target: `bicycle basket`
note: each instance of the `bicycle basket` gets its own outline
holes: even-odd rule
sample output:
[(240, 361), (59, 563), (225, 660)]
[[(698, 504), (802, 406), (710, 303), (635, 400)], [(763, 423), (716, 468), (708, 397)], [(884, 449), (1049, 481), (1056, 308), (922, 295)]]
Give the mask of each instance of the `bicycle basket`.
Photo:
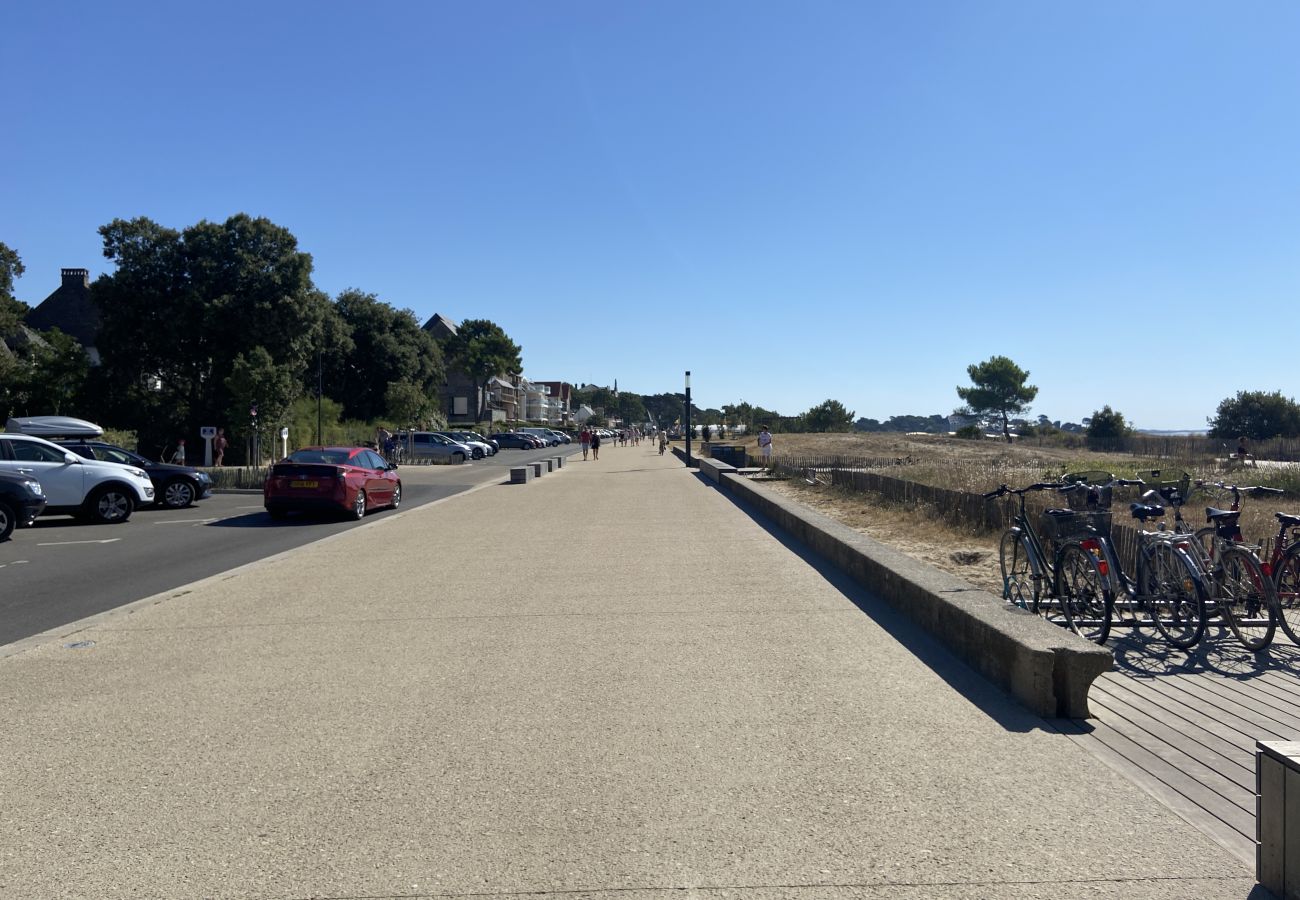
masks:
[(1161, 477), (1161, 470), (1151, 470), (1148, 476), (1143, 478), (1149, 489), (1153, 490), (1167, 503), (1173, 505), (1182, 505), (1186, 502), (1191, 486), (1191, 477), (1189, 473), (1183, 472), (1179, 478), (1175, 480)]
[(1096, 487), (1091, 485), (1077, 489), (1064, 494), (1070, 509), (1078, 511), (1105, 510), (1110, 508), (1112, 501), (1112, 489), (1108, 486)]
[(1058, 542), (1096, 532), (1108, 535), (1111, 525), (1111, 512), (1107, 510), (1079, 511), (1070, 510), (1058, 510), (1051, 512), (1043, 512), (1040, 521), (1040, 531), (1048, 541)]

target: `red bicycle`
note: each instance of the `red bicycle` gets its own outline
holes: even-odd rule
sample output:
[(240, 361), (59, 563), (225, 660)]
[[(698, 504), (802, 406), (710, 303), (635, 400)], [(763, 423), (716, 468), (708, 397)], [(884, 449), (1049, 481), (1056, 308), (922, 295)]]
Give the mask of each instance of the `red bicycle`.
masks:
[(1276, 512), (1275, 517), (1280, 524), (1269, 559), (1265, 566), (1266, 573), (1271, 572), (1277, 592), (1281, 615), (1278, 623), (1291, 641), (1300, 646), (1300, 516)]

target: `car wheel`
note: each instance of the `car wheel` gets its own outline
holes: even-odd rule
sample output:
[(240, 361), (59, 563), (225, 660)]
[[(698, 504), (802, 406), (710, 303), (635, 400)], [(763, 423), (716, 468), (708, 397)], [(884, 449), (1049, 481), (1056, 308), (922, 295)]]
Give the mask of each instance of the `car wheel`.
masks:
[(9, 539), (16, 526), (16, 512), (6, 503), (0, 500), (0, 543)]
[(484, 458), (485, 454), (481, 449), (475, 449), (472, 453), (472, 458), (476, 460)]
[(182, 479), (177, 479), (167, 483), (164, 487), (162, 493), (162, 504), (169, 509), (179, 509), (192, 505), (196, 495), (195, 489), (191, 483)]
[(288, 514), (288, 511), (282, 508), (267, 508), (268, 515), (274, 520), (282, 520), (286, 518)]
[(90, 520), (100, 524), (115, 524), (127, 521), (133, 512), (134, 506), (133, 497), (124, 488), (116, 486), (106, 486), (95, 490), (86, 501), (85, 514)]
[(400, 507), (402, 496), (402, 487), (399, 481), (395, 486), (391, 500), (390, 507), (392, 509), (396, 509)]
[(367, 508), (367, 498), (364, 490), (358, 488), (352, 507), (349, 514), (351, 519), (360, 520), (365, 516)]

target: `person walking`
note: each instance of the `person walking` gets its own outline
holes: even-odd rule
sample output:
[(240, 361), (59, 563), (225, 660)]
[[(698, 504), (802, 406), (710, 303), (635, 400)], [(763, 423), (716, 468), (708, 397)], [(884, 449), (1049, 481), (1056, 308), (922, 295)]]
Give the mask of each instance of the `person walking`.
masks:
[(659, 455), (664, 455), (666, 449), (668, 444), (668, 437), (666, 431), (661, 427), (657, 434), (658, 445), (659, 451)]
[(228, 445), (228, 440), (224, 432), (224, 428), (218, 428), (217, 433), (213, 441), (214, 459), (214, 463), (216, 467), (223, 467), (224, 453)]
[(588, 454), (591, 446), (592, 432), (589, 428), (584, 427), (580, 433), (579, 438), (584, 462), (588, 458)]
[(763, 468), (767, 469), (770, 465), (772, 450), (772, 436), (767, 426), (763, 426), (758, 436), (758, 444), (762, 461)]
[(179, 438), (174, 452), (170, 461), (173, 464), (182, 466), (186, 465), (186, 442), (184, 438)]
[(599, 449), (601, 445), (601, 437), (598, 430), (592, 430), (590, 443), (593, 460), (598, 460), (599, 456)]

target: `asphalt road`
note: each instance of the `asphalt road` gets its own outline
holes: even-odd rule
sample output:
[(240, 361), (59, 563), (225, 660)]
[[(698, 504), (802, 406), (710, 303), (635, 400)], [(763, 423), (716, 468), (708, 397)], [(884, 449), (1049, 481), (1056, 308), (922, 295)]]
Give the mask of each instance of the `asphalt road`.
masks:
[[(84, 524), (65, 516), (42, 517), (32, 528), (15, 530), (12, 540), (0, 544), (0, 646), (239, 566), (361, 525), (340, 518), (296, 515), (274, 523), (264, 511), (259, 493), (222, 493), (182, 510), (138, 509), (127, 523), (109, 526)], [(490, 458), (461, 466), (403, 466), (403, 509), (445, 498), (483, 483), (503, 480), (511, 465), (573, 452), (575, 444), (535, 451), (505, 450)], [(393, 514), (389, 511), (374, 511), (365, 520)]]

